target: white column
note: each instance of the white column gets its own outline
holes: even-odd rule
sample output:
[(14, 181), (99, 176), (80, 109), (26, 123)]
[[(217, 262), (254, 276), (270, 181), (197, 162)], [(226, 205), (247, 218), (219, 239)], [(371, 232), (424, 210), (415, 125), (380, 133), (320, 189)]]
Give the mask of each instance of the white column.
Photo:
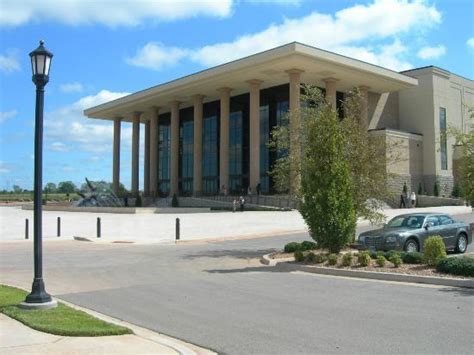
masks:
[(300, 98), (301, 76), (302, 70), (296, 69), (292, 69), (287, 71), (289, 75), (289, 92), (290, 132), (290, 153), (293, 157), (290, 175), (290, 193), (293, 194), (298, 190), (300, 184), (299, 163), (300, 154), (301, 150), (300, 145), (300, 131), (301, 127), (300, 120)]
[(179, 102), (175, 100), (170, 102), (171, 108), (171, 147), (170, 178), (170, 196), (173, 196), (174, 194), (178, 194), (179, 180), (178, 182), (179, 176), (179, 126)]
[(193, 96), (194, 109), (193, 114), (194, 124), (193, 128), (194, 132), (193, 149), (193, 194), (197, 196), (201, 195), (202, 191), (202, 137), (203, 115), (203, 103), (204, 95), (198, 95)]
[(325, 96), (326, 102), (332, 106), (334, 110), (335, 109), (337, 108), (336, 97), (336, 83), (339, 79), (331, 78), (325, 78), (323, 80), (325, 84), (325, 89), (326, 91)]
[(229, 125), (230, 103), (230, 96), (231, 88), (224, 87), (217, 90), (220, 94), (220, 148), (219, 152), (220, 162), (219, 166), (220, 186), (226, 185), (224, 186), (228, 189), (229, 172)]
[(158, 134), (159, 120), (159, 107), (153, 107), (151, 111), (150, 124), (150, 196), (157, 197), (158, 187), (158, 179), (159, 153), (159, 138)]
[(141, 112), (134, 112), (132, 120), (133, 125), (132, 128), (132, 157), (131, 168), (131, 190), (132, 194), (138, 194), (139, 190), (139, 146), (140, 136), (139, 138), (140, 132), (140, 120)]
[(144, 122), (145, 127), (144, 138), (144, 196), (149, 196), (150, 194), (150, 121), (149, 119)]
[(249, 120), (250, 135), (249, 140), (250, 159), (249, 166), (249, 185), (254, 193), (260, 180), (260, 86), (263, 81), (255, 79), (247, 81), (250, 86)]
[(120, 178), (120, 149), (121, 127), (121, 118), (118, 117), (114, 119), (114, 128), (113, 151), (113, 191), (117, 196), (119, 192)]

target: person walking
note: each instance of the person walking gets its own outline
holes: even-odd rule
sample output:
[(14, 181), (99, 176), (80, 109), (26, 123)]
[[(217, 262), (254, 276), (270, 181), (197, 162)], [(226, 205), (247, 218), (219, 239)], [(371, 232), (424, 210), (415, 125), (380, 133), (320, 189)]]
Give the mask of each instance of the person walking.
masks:
[(235, 213), (237, 208), (237, 201), (234, 197), (233, 202), (233, 213)]
[(245, 198), (244, 200), (243, 196), (240, 196), (239, 202), (240, 206), (240, 211), (243, 212), (244, 212)]
[(401, 194), (400, 195), (400, 201), (399, 208), (406, 208), (405, 199), (405, 197), (403, 193)]
[(259, 182), (256, 187), (256, 192), (259, 197), (261, 190), (261, 186), (260, 182)]
[(410, 196), (411, 206), (413, 208), (417, 207), (416, 206), (416, 195), (414, 191), (412, 191)]

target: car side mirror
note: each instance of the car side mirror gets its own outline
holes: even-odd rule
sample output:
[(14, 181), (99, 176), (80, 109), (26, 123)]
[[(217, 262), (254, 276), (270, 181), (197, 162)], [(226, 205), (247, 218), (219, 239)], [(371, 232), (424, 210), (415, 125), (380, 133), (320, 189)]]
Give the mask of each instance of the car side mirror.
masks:
[(429, 224), (425, 224), (424, 227), (425, 230), (428, 230), (429, 228)]

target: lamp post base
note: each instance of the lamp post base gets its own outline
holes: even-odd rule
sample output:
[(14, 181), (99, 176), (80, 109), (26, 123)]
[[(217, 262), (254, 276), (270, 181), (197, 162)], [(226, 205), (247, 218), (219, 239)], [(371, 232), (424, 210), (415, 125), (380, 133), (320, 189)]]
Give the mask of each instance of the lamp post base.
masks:
[(25, 301), (20, 304), (19, 307), (25, 309), (44, 309), (53, 308), (57, 306), (57, 302), (46, 292), (43, 280), (42, 278), (35, 278), (33, 282), (32, 288), (32, 292), (28, 295), (26, 297)]

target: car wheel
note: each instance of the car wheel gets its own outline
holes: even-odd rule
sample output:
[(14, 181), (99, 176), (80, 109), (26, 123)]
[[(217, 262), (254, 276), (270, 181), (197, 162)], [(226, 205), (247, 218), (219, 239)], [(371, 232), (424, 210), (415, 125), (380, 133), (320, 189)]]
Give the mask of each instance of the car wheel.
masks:
[(456, 247), (456, 252), (460, 253), (464, 253), (466, 251), (467, 247), (467, 238), (464, 234), (460, 234), (457, 240)]
[(418, 252), (419, 250), (419, 246), (418, 242), (414, 239), (411, 239), (407, 240), (404, 246), (404, 251), (407, 252)]

